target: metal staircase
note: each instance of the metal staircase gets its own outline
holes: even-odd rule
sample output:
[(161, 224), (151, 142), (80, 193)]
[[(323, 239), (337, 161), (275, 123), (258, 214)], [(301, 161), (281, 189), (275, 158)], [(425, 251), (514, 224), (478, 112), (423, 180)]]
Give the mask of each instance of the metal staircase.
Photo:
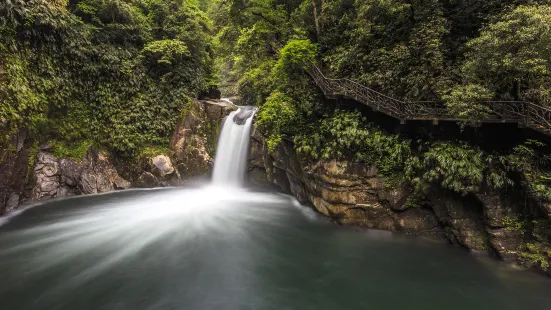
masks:
[[(311, 65), (306, 70), (323, 92), (328, 99), (335, 99), (341, 97), (353, 99), (370, 107), (374, 110), (381, 112), (398, 119), (402, 122), (413, 120), (452, 121), (466, 121), (449, 112), (444, 102), (430, 101), (422, 101), (408, 102), (395, 99), (348, 79), (335, 79), (327, 78), (317, 66)], [(528, 127), (551, 136), (551, 109), (529, 102), (521, 101), (487, 101), (487, 106), (491, 112), (484, 118), (477, 121), (484, 123), (516, 123), (521, 127)]]

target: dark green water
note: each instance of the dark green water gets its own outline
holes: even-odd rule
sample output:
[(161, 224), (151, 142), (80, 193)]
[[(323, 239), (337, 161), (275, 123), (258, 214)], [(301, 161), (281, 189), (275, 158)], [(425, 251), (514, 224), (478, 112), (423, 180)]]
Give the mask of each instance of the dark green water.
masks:
[(35, 207), (11, 219), (0, 228), (0, 310), (35, 309), (274, 309), (405, 309), (409, 310), (450, 309), (551, 309), (551, 282), (541, 276), (515, 270), (487, 259), (476, 258), (459, 248), (379, 232), (340, 227), (316, 216), (306, 208), (297, 206), (289, 196), (211, 189), (132, 191), (106, 195), (68, 199)]

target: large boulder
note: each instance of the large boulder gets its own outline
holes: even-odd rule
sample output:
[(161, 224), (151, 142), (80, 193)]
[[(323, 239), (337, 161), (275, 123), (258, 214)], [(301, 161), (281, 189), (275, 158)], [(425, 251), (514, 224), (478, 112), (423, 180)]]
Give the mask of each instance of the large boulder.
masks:
[(34, 167), (33, 175), (34, 185), (32, 189), (31, 200), (35, 201), (52, 198), (80, 194), (93, 194), (107, 192), (119, 189), (125, 189), (130, 187), (130, 183), (121, 177), (116, 170), (107, 154), (91, 149), (82, 160), (78, 161), (66, 158), (58, 158), (49, 152), (48, 147), (44, 145), (38, 154), (36, 163)]
[(148, 172), (143, 172), (140, 176), (136, 182), (136, 186), (142, 188), (150, 188), (158, 186), (160, 182), (152, 173)]
[(171, 159), (166, 155), (162, 154), (156, 156), (151, 159), (151, 164), (153, 168), (153, 171), (160, 177), (165, 177), (165, 176), (173, 174), (175, 170), (172, 164)]
[(181, 184), (181, 179), (179, 171), (175, 168), (169, 155), (165, 154), (159, 154), (148, 158), (144, 169), (135, 183), (136, 187), (148, 188), (164, 186), (175, 186)]

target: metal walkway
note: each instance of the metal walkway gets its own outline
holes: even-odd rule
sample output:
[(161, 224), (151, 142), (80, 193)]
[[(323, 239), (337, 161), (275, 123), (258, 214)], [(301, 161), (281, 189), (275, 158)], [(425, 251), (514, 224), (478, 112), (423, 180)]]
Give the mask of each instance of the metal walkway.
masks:
[[(375, 110), (386, 114), (404, 122), (410, 120), (455, 121), (466, 121), (449, 112), (444, 102), (430, 101), (423, 101), (407, 102), (392, 98), (353, 81), (348, 79), (335, 79), (327, 78), (317, 66), (313, 65), (306, 70), (323, 92), (327, 98), (332, 99), (340, 97), (351, 98), (368, 106)], [(516, 123), (521, 127), (528, 127), (551, 136), (551, 109), (546, 108), (530, 102), (518, 101), (487, 101), (487, 106), (491, 112), (486, 117), (476, 121), (483, 123)]]

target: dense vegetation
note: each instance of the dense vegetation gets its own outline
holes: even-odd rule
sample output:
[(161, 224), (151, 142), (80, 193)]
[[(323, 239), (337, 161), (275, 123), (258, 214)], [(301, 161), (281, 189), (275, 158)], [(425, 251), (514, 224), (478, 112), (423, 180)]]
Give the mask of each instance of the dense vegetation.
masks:
[[(269, 151), (274, 151), (284, 139), (290, 140), (305, 164), (334, 159), (355, 161), (377, 166), (389, 185), (406, 186), (421, 197), (434, 187), (463, 195), (522, 189), (528, 199), (541, 203), (551, 203), (551, 159), (548, 146), (540, 141), (528, 140), (513, 148), (488, 150), (472, 141), (440, 140), (383, 130), (358, 110), (338, 106), (327, 101), (305, 70), (314, 62), (327, 74), (339, 78), (350, 78), (385, 94), (405, 100), (440, 100), (446, 103), (450, 111), (467, 120), (475, 120), (487, 113), (486, 100), (525, 100), (551, 107), (551, 0), (169, 0), (0, 0), (0, 150), (5, 154), (16, 147), (8, 143), (15, 132), (28, 131), (34, 142), (31, 161), (40, 143), (49, 142), (56, 155), (81, 158), (91, 145), (106, 149), (125, 159), (166, 147), (175, 123), (191, 98), (219, 84), (226, 95), (237, 95), (242, 104), (259, 106), (257, 125), (267, 138)], [(534, 240), (549, 240), (549, 220), (541, 221), (541, 212), (529, 209), (517, 218), (506, 219), (506, 226), (532, 236)], [(544, 265), (538, 243), (527, 243), (520, 255)]]
[(297, 151), (306, 161), (346, 159), (375, 164), (388, 177), (404, 171), (408, 185), (421, 192), (433, 184), (464, 194), (486, 189), (501, 189), (512, 186), (515, 173), (523, 172), (522, 180), (540, 198), (550, 199), (547, 147), (536, 141), (529, 141), (514, 149), (489, 154), (477, 146), (459, 141), (416, 141), (398, 134), (386, 132), (367, 120), (357, 111), (337, 108), (327, 103), (304, 69), (311, 63), (317, 63), (333, 76), (351, 78), (382, 92), (407, 100), (445, 100), (453, 113), (467, 117), (477, 117), (487, 111), (480, 99), (531, 100), (546, 106), (551, 83), (551, 2), (543, 0), (476, 1), (356, 0), (215, 0), (211, 1), (173, 0), (5, 0), (0, 2), (0, 106), (1, 142), (5, 143), (10, 134), (22, 129), (28, 130), (36, 142), (51, 142), (59, 155), (78, 157), (91, 145), (105, 148), (122, 156), (133, 156), (152, 145), (165, 146), (175, 122), (189, 99), (219, 82), (228, 95), (238, 95), (242, 103), (260, 106), (258, 125), (268, 138), (269, 149), (273, 150), (286, 137), (293, 140)]
[(216, 29), (221, 75), (226, 85), (235, 85), (225, 91), (237, 93), (244, 103), (261, 106), (257, 123), (268, 137), (268, 146), (273, 149), (286, 137), (293, 139), (297, 150), (308, 162), (323, 159), (350, 159), (377, 165), (384, 174), (391, 176), (406, 171), (405, 180), (414, 189), (423, 192), (432, 184), (463, 194), (486, 190), (506, 189), (513, 186), (518, 172), (523, 172), (523, 180), (538, 198), (549, 199), (546, 145), (530, 140), (514, 149), (488, 153), (477, 146), (461, 141), (413, 141), (399, 135), (385, 132), (367, 121), (356, 111), (338, 109), (324, 102), (323, 97), (304, 70), (309, 63), (316, 62), (328, 74), (340, 78), (350, 78), (381, 92), (405, 100), (444, 100), (453, 113), (466, 118), (476, 118), (488, 112), (483, 100), (530, 100), (547, 106), (551, 82), (551, 37), (548, 22), (551, 18), (551, 1), (540, 0), (480, 1), (354, 0), (217, 0), (212, 3), (209, 12)]
[(124, 156), (132, 156), (143, 147), (153, 144), (165, 145), (180, 111), (189, 99), (214, 82), (211, 25), (207, 17), (191, 1), (171, 0), (125, 1), (115, 0), (2, 0), (0, 4), (0, 119), (3, 141), (12, 133), (22, 129), (29, 130), (34, 139), (41, 142), (51, 141), (66, 154), (71, 154), (73, 150), (84, 150), (91, 144), (106, 148)]
[(551, 1), (547, 0), (277, 0), (213, 0), (208, 11), (216, 29), (217, 63), (225, 93), (238, 95), (242, 103), (260, 106), (256, 123), (267, 138), (269, 151), (274, 151), (283, 140), (290, 140), (306, 166), (320, 160), (336, 159), (360, 162), (377, 167), (389, 186), (405, 187), (414, 192), (413, 205), (422, 204), (425, 197), (434, 190), (473, 196), (520, 193), (525, 202), (518, 201), (518, 207), (524, 209), (514, 217), (506, 218), (502, 224), (526, 237), (526, 243), (518, 249), (520, 258), (547, 269), (548, 263), (538, 242), (550, 242), (548, 210), (545, 206), (551, 202), (551, 161), (548, 145), (530, 138), (516, 146), (488, 147), (475, 139), (435, 139), (429, 135), (403, 134), (379, 128), (377, 120), (367, 121), (366, 115), (351, 107), (339, 107), (335, 102), (327, 101), (305, 70), (312, 63), (316, 63), (328, 75), (338, 78), (348, 78), (388, 95), (407, 101), (424, 100), (444, 101), (450, 111), (469, 122), (484, 117), (488, 111), (487, 100), (526, 100), (545, 106), (551, 106)]

